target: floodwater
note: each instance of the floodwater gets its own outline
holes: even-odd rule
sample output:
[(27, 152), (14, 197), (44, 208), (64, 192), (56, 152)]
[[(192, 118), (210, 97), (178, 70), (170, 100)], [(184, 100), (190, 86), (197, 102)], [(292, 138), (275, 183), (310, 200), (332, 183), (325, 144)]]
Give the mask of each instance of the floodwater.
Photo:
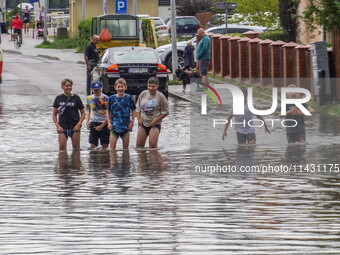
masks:
[[(0, 115), (1, 156), (0, 187), (0, 254), (7, 254), (306, 254), (339, 254), (340, 244), (340, 195), (339, 172), (249, 173), (219, 173), (197, 172), (193, 167), (195, 163), (235, 165), (286, 164), (304, 165), (309, 164), (339, 164), (340, 145), (339, 140), (339, 119), (319, 115), (307, 120), (307, 145), (287, 145), (283, 128), (273, 128), (271, 136), (258, 131), (258, 143), (256, 147), (236, 146), (234, 131), (229, 129), (228, 140), (213, 150), (190, 150), (190, 116), (190, 103), (171, 98), (169, 99), (171, 115), (164, 120), (158, 150), (138, 150), (134, 148), (135, 132), (132, 133), (130, 150), (113, 152), (100, 150), (89, 150), (87, 142), (88, 131), (83, 127), (81, 151), (72, 151), (69, 143), (68, 152), (58, 152), (57, 136), (51, 117), (52, 96), (13, 95), (11, 87), (3, 84), (1, 88)], [(202, 126), (198, 134), (203, 136), (207, 130)], [(193, 114), (199, 119), (199, 112)]]

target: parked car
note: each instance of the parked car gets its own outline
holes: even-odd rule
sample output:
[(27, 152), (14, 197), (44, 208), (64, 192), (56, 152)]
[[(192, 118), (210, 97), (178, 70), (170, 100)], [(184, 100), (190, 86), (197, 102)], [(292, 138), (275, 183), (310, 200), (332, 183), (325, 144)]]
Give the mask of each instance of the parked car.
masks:
[(167, 27), (164, 22), (160, 17), (151, 17), (151, 19), (153, 19), (155, 24), (155, 28), (157, 37), (161, 40), (165, 39), (165, 38), (169, 37), (169, 33)]
[[(166, 44), (168, 45), (164, 45), (157, 48), (156, 51), (162, 61), (163, 64), (166, 65), (168, 69), (172, 70), (172, 45), (170, 44)], [(249, 31), (256, 31), (263, 32), (268, 28), (256, 26), (250, 26), (235, 24), (229, 24), (228, 27), (228, 32), (231, 33), (243, 33)], [(177, 42), (178, 67), (183, 68), (184, 62), (183, 55), (185, 46), (187, 46), (188, 41)], [(226, 32), (225, 25), (221, 25), (223, 26), (214, 27), (204, 30), (207, 32), (218, 33), (225, 34)], [(193, 46), (196, 47), (196, 37), (194, 37), (189, 41), (191, 41)], [(195, 59), (196, 61), (196, 55), (194, 52)]]
[(126, 80), (128, 87), (125, 93), (138, 96), (143, 90), (147, 89), (147, 82), (150, 77), (157, 77), (159, 80), (159, 91), (163, 93), (168, 98), (168, 88), (169, 78), (167, 68), (161, 64), (161, 60), (154, 49), (146, 47), (113, 47), (105, 50), (96, 66), (92, 72), (92, 80), (99, 80), (103, 85), (103, 93), (110, 95), (115, 93), (114, 85), (117, 79), (122, 78)]
[[(172, 44), (167, 44), (157, 48), (156, 51), (160, 58), (163, 64), (170, 70), (172, 70)], [(177, 42), (177, 46), (178, 66), (181, 68), (185, 67), (184, 66), (184, 60), (183, 56), (184, 50), (187, 45), (188, 41), (180, 41), (182, 42)], [(194, 37), (190, 40), (195, 48), (196, 44), (196, 37)], [(194, 54), (195, 58), (196, 60), (196, 54)]]
[(214, 14), (211, 18), (210, 21), (206, 24), (206, 28), (208, 28), (221, 25), (225, 23), (226, 18), (226, 14), (224, 13), (216, 13), (218, 14)]
[[(192, 16), (180, 16), (176, 17), (176, 34), (181, 37), (186, 38), (192, 38), (196, 33), (199, 28), (201, 28), (201, 27), (196, 17)], [(168, 29), (170, 34), (171, 34), (171, 19), (169, 19), (166, 25)]]
[[(228, 34), (233, 33), (244, 33), (248, 31), (257, 31), (263, 33), (261, 32), (266, 32), (268, 28), (260, 26), (253, 26), (237, 24), (228, 24)], [(207, 32), (217, 33), (222, 34), (226, 34), (226, 24), (223, 24), (223, 25), (212, 27), (205, 30)]]

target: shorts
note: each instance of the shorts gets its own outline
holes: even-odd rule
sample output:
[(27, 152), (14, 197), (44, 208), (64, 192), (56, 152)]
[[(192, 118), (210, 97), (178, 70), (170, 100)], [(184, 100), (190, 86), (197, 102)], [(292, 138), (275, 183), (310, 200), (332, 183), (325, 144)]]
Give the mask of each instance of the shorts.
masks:
[(129, 130), (122, 132), (116, 132), (115, 130), (111, 130), (111, 134), (118, 139), (121, 137), (122, 139), (128, 134)]
[(22, 35), (21, 34), (21, 29), (15, 29), (13, 30), (14, 34)]
[(254, 140), (256, 141), (256, 138), (255, 133), (244, 134), (237, 132), (236, 131), (238, 144), (245, 144), (246, 142), (250, 143), (248, 142)]
[(90, 128), (89, 143), (92, 144), (96, 146), (98, 146), (98, 140), (100, 140), (101, 145), (105, 144), (109, 144), (109, 135), (110, 135), (107, 125), (100, 131), (95, 130), (95, 127), (100, 125), (103, 123), (99, 122), (90, 122)]
[(71, 139), (74, 133), (73, 127), (72, 129), (63, 129), (63, 132), (67, 139), (68, 139), (69, 136)]
[(306, 134), (304, 130), (299, 131), (290, 133), (286, 133), (287, 135), (288, 144), (289, 143), (301, 142), (305, 142), (305, 140)]
[(207, 76), (208, 72), (208, 67), (210, 62), (209, 58), (208, 60), (200, 60), (199, 63), (199, 71), (202, 77), (203, 76)]
[[(151, 126), (149, 127), (145, 127), (143, 124), (142, 126), (146, 132), (147, 136), (149, 136), (149, 133), (152, 127)], [(160, 133), (161, 130), (161, 125), (159, 124), (158, 123), (155, 127), (159, 130)]]

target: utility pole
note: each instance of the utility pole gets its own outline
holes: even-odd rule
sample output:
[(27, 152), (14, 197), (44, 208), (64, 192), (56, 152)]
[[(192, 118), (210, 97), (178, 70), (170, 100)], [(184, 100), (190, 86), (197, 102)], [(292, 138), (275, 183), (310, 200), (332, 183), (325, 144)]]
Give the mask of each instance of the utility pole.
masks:
[(86, 0), (82, 0), (82, 11), (83, 13), (82, 20), (85, 20), (86, 16)]
[(171, 22), (171, 32), (172, 50), (172, 68), (173, 80), (176, 80), (176, 76), (175, 72), (178, 66), (177, 51), (177, 42), (176, 23), (176, 5), (175, 0), (171, 0), (171, 18), (170, 16)]
[(47, 17), (49, 6), (49, 0), (45, 0), (44, 15), (44, 39), (45, 43), (47, 40), (48, 31), (47, 26)]
[(7, 10), (6, 1), (7, 0), (3, 0), (4, 5), (2, 9), (3, 13), (3, 23), (4, 21), (6, 25), (7, 24), (6, 17), (7, 19), (6, 14)]
[(137, 15), (137, 0), (133, 0), (133, 15)]

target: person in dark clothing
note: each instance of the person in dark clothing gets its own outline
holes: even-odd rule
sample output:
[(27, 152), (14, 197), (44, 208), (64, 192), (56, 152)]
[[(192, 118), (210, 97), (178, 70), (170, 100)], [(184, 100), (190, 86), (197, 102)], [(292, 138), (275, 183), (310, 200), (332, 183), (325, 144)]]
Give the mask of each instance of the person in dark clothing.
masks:
[(195, 48), (192, 44), (190, 40), (187, 44), (187, 46), (185, 47), (183, 56), (184, 60), (184, 72), (187, 69), (191, 72), (194, 67), (195, 67), (194, 58), (194, 53)]
[[(73, 81), (70, 79), (64, 79), (61, 83), (61, 88), (63, 89), (64, 93), (57, 96), (54, 101), (53, 105), (53, 109), (52, 118), (56, 126), (57, 132), (58, 132), (59, 150), (66, 150), (67, 146), (67, 140), (69, 136), (72, 141), (73, 149), (80, 149), (80, 135), (81, 127), (82, 123), (85, 118), (85, 113), (84, 106), (79, 96), (71, 93), (73, 84)], [(81, 115), (79, 117), (79, 111)]]
[(90, 95), (91, 73), (93, 69), (97, 63), (99, 59), (99, 53), (96, 47), (96, 43), (97, 44), (99, 40), (99, 36), (98, 35), (94, 35), (91, 40), (87, 45), (85, 49), (84, 57), (86, 65), (87, 77), (87, 84), (86, 89), (87, 95)]
[(25, 9), (22, 13), (22, 21), (24, 25), (23, 24), (25, 34), (28, 34), (29, 32), (29, 27), (31, 20), (31, 14), (28, 8), (28, 7), (27, 5)]
[[(305, 143), (306, 141), (306, 135), (304, 119), (304, 113), (294, 104), (286, 104), (286, 113), (285, 117), (286, 121), (287, 128), (286, 126), (286, 132), (288, 143)], [(291, 93), (287, 93), (288, 98), (299, 98), (299, 93), (295, 92), (289, 92)], [(315, 110), (307, 104), (303, 102), (302, 106), (305, 107), (312, 115), (315, 111)], [(296, 88), (296, 84), (291, 84), (287, 86), (290, 88)], [(285, 116), (280, 116), (283, 117)]]

